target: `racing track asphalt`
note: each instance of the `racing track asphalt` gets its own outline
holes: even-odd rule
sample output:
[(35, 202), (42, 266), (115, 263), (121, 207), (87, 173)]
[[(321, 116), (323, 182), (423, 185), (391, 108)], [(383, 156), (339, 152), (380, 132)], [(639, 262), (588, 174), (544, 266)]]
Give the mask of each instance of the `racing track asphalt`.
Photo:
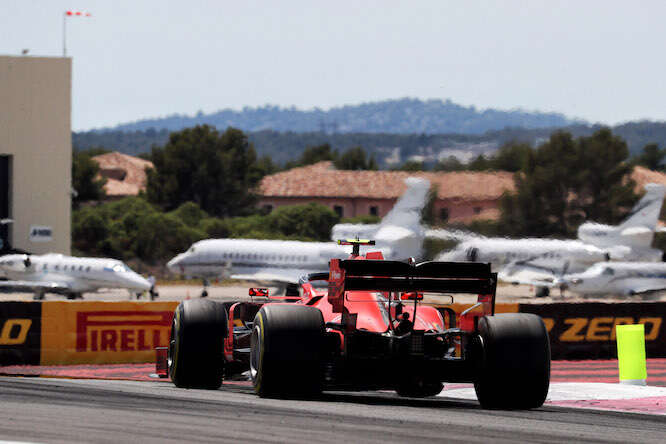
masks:
[(213, 442), (303, 442), (314, 443), (367, 442), (371, 443), (402, 442), (598, 442), (663, 442), (666, 438), (666, 420), (661, 416), (579, 410), (557, 407), (545, 407), (531, 411), (489, 411), (481, 409), (476, 402), (443, 398), (419, 400), (399, 398), (391, 393), (328, 393), (315, 401), (262, 399), (255, 396), (250, 387), (233, 385), (214, 391), (177, 389), (169, 383), (139, 381), (80, 380), (2, 377), (0, 381), (0, 440), (40, 442)]

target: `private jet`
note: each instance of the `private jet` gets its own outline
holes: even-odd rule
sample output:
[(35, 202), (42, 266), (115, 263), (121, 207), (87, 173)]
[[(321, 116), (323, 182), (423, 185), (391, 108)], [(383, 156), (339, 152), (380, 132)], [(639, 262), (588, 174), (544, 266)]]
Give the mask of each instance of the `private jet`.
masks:
[[(296, 286), (302, 276), (310, 273), (327, 271), (329, 261), (333, 258), (347, 258), (348, 248), (332, 242), (312, 242), (246, 239), (209, 239), (196, 242), (187, 251), (176, 256), (168, 262), (167, 267), (171, 272), (189, 277), (201, 277), (204, 281), (203, 298), (208, 295), (207, 288), (210, 279), (225, 277), (284, 285), (288, 291)], [(381, 251), (386, 259), (399, 260), (422, 256), (423, 230), (421, 224), (421, 211), (425, 206), (430, 185), (427, 180), (416, 178), (406, 178), (407, 189), (390, 211), (377, 226), (374, 235), (377, 247), (372, 249)]]
[(627, 262), (633, 261), (650, 262), (663, 261), (664, 255), (663, 251), (651, 247), (652, 240), (657, 228), (657, 222), (666, 190), (665, 185), (647, 184), (645, 195), (634, 207), (627, 218), (619, 226), (610, 226), (590, 222), (580, 226), (578, 232), (579, 240), (560, 240), (540, 238), (515, 239), (501, 238), (487, 238), (471, 234), (440, 230), (429, 230), (425, 235), (440, 238), (463, 240), (455, 249), (439, 254), (435, 260), (442, 261), (457, 261), (490, 262), (494, 269), (499, 270), (498, 279), (513, 284), (529, 284), (538, 286), (537, 296), (546, 296), (552, 283), (560, 276), (569, 273), (583, 272), (595, 263), (609, 260)]
[(624, 222), (617, 226), (613, 226), (592, 222), (584, 222), (577, 230), (578, 239), (583, 242), (604, 248), (622, 245), (627, 246), (637, 251), (650, 250), (655, 232), (665, 230), (656, 228), (666, 191), (666, 186), (653, 183), (645, 184), (646, 193), (632, 209)]
[(152, 287), (147, 280), (132, 270), (122, 262), (114, 259), (100, 258), (72, 257), (59, 254), (31, 255), (27, 254), (11, 254), (0, 257), (0, 270), (8, 280), (0, 280), (0, 289), (11, 291), (33, 291), (35, 300), (43, 300), (46, 293), (54, 293), (64, 295), (69, 299), (81, 299), (84, 292), (95, 292), (102, 288), (121, 288), (138, 293), (148, 290)]
[(561, 291), (566, 290), (583, 295), (614, 295), (629, 296), (650, 293), (666, 289), (666, 263), (660, 262), (602, 262), (593, 265), (582, 273), (573, 273), (564, 275), (556, 280), (552, 286), (560, 288)]

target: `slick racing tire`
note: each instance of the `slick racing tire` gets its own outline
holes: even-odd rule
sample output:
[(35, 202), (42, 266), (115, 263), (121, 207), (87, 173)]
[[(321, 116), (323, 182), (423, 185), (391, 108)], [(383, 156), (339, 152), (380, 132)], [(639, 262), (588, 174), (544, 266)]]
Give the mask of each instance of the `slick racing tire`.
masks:
[(476, 359), (478, 364), (475, 390), (481, 407), (491, 409), (528, 409), (540, 407), (545, 401), (549, 388), (551, 359), (549, 338), (545, 325), (539, 316), (532, 314), (516, 313), (482, 317), (479, 321), (479, 336), (475, 342)]
[(317, 395), (322, 390), (322, 354), (325, 330), (323, 317), (320, 310), (313, 307), (289, 305), (275, 305), (269, 304), (262, 307), (255, 317), (251, 339), (250, 371), (254, 387), (255, 393), (262, 397), (308, 397)]
[(223, 341), (227, 334), (227, 314), (222, 304), (209, 300), (184, 300), (176, 309), (173, 319), (167, 360), (169, 375), (176, 386), (183, 388), (195, 388), (216, 389), (221, 386), (224, 369)]

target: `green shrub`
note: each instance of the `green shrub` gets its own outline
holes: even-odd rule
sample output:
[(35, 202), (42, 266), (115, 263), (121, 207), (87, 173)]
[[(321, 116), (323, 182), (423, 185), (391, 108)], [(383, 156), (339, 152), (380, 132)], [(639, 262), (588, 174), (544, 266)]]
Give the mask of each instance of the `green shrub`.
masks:
[(201, 220), (199, 224), (199, 229), (205, 233), (208, 238), (226, 238), (230, 236), (231, 230), (230, 231), (228, 220), (224, 220), (217, 218), (206, 218)]
[(279, 207), (267, 216), (269, 226), (273, 229), (286, 236), (294, 236), (305, 237), (311, 239), (324, 241), (329, 240), (331, 229), (339, 220), (339, 216), (334, 211), (327, 207), (316, 203), (311, 203), (304, 205)]
[(182, 222), (191, 227), (197, 227), (203, 219), (208, 218), (208, 214), (199, 207), (200, 206), (193, 202), (186, 202), (176, 209), (168, 214), (172, 215), (181, 220)]
[(79, 250), (90, 252), (93, 254), (98, 254), (98, 244), (108, 237), (110, 229), (108, 221), (92, 208), (87, 208), (79, 210), (73, 219), (72, 224), (72, 229), (73, 247)]

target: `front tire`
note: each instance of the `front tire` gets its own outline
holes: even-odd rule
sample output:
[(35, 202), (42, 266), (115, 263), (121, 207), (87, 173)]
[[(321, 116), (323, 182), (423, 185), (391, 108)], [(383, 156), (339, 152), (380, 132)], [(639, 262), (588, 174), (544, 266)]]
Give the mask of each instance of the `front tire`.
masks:
[(254, 387), (255, 393), (262, 397), (314, 396), (322, 391), (322, 353), (325, 332), (323, 316), (320, 310), (313, 307), (289, 305), (264, 305), (255, 317), (251, 341), (250, 371)]
[(484, 317), (479, 320), (479, 340), (476, 347), (479, 351), (478, 372), (475, 389), (479, 401), (483, 408), (514, 409), (528, 409), (540, 407), (544, 403), (549, 389), (551, 356), (548, 333), (544, 324), (540, 317), (534, 314), (516, 313), (510, 313)]
[(221, 386), (224, 369), (223, 342), (227, 335), (227, 315), (222, 304), (209, 300), (184, 300), (177, 308), (173, 318), (167, 363), (170, 377), (175, 385), (182, 388), (195, 388), (216, 389)]

